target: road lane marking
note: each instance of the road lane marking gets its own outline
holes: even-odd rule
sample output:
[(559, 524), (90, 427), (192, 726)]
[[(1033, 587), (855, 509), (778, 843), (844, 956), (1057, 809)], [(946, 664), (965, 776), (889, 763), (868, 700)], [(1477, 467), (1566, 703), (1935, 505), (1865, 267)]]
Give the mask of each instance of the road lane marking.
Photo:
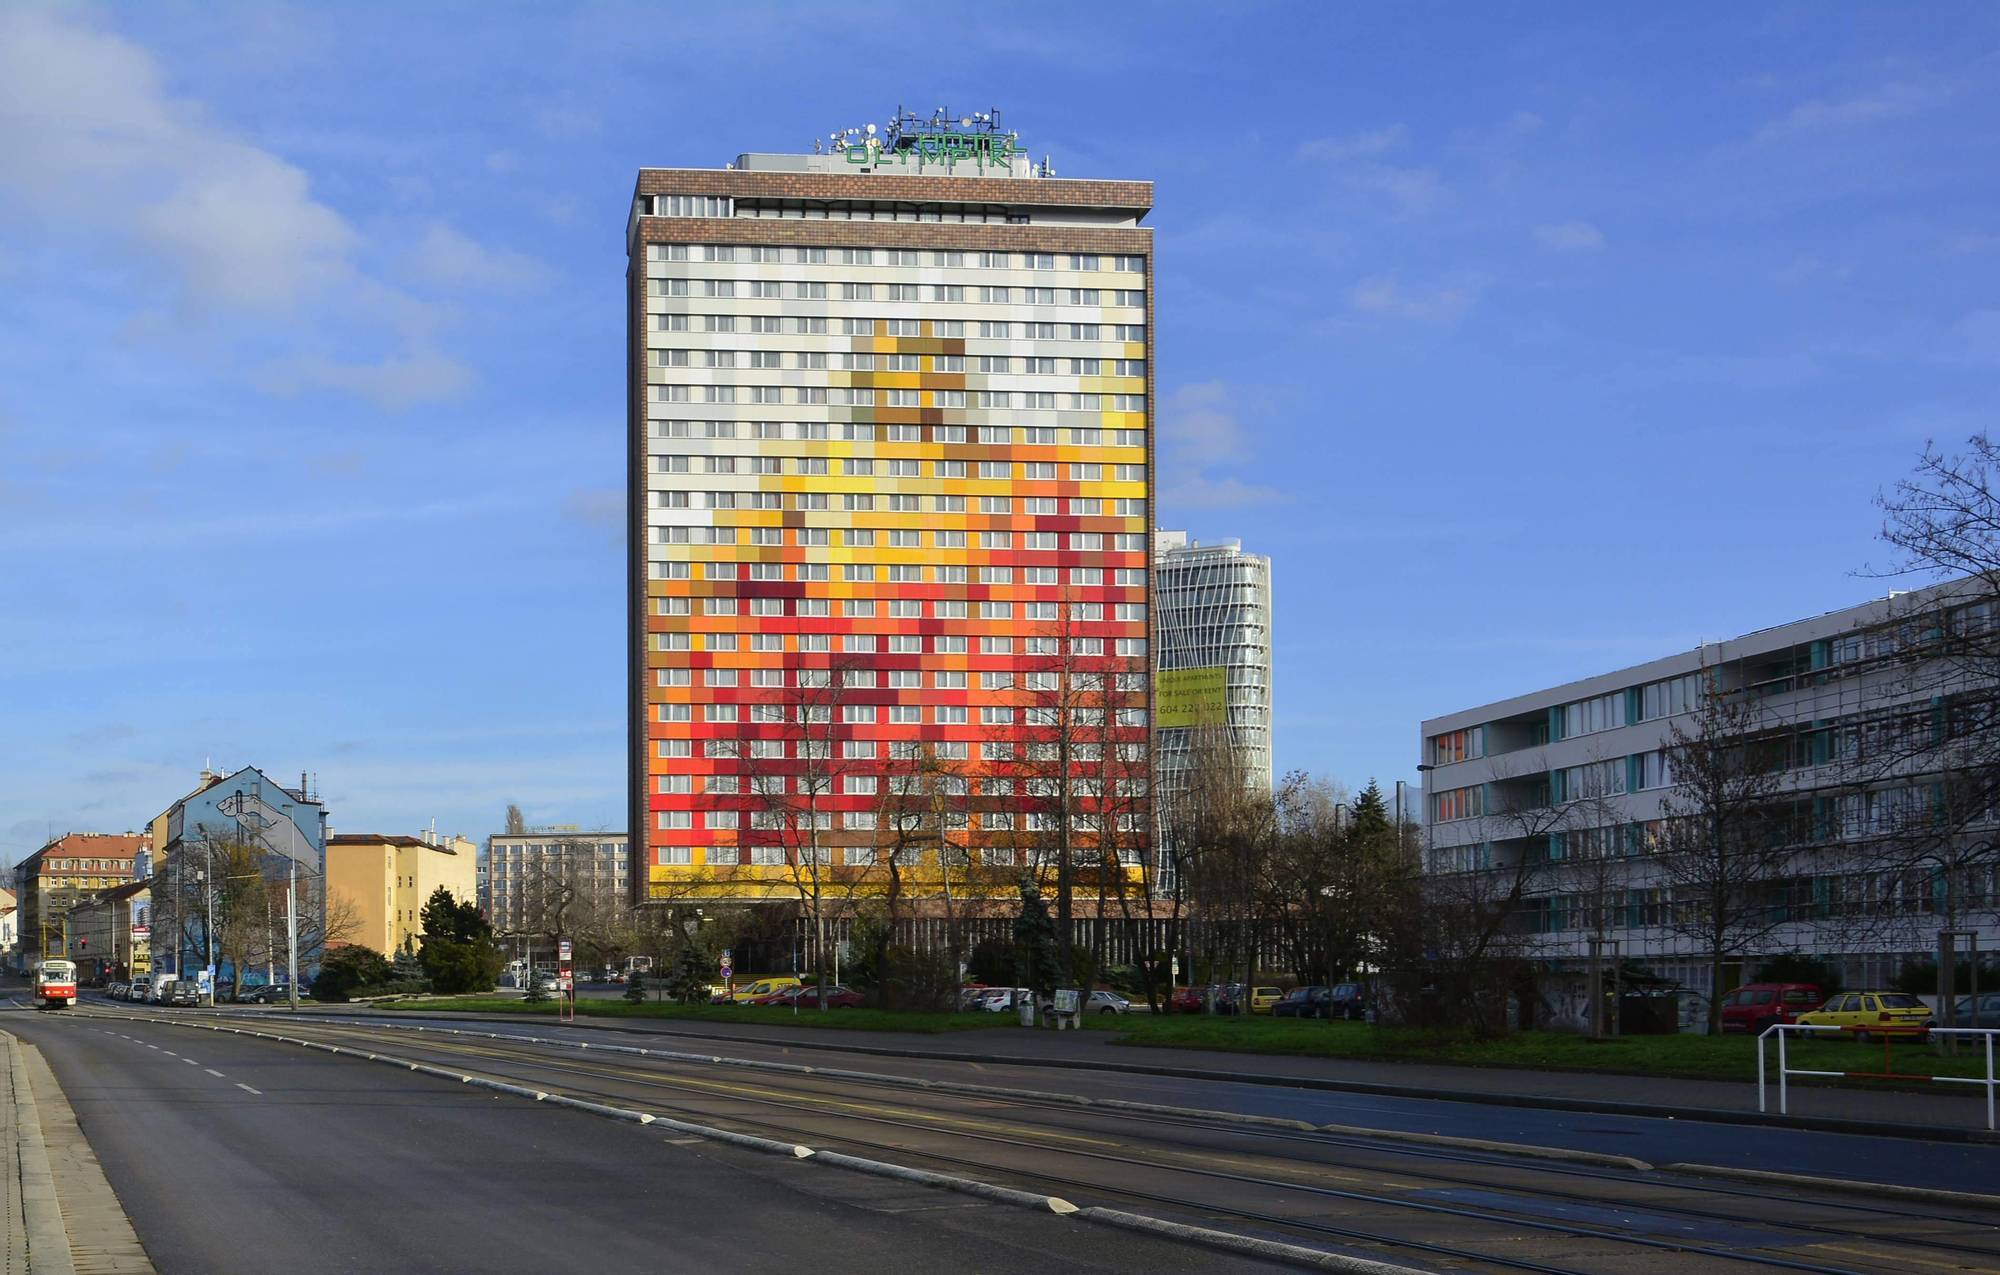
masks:
[(196, 1061), (190, 1058), (183, 1058), (180, 1060), (189, 1065), (199, 1065)]
[(161, 1050), (166, 1056), (178, 1056), (175, 1051), (169, 1050)]
[(248, 1085), (238, 1081), (235, 1086), (252, 1094), (262, 1096), (262, 1091), (256, 1089)]
[(207, 1073), (218, 1078), (225, 1078), (223, 1073), (211, 1068), (204, 1068)]

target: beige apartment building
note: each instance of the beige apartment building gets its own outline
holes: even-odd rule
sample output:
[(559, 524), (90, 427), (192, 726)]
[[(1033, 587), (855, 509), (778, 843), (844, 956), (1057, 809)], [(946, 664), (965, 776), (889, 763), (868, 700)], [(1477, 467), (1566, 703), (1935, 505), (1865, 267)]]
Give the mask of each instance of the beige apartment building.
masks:
[(327, 839), (326, 868), (329, 897), (354, 909), (354, 919), (343, 939), (391, 955), (406, 942), (419, 943), (422, 932), (421, 911), (426, 900), (440, 887), (462, 902), (477, 901), (477, 845), (469, 839), (426, 832), (420, 836), (341, 834)]

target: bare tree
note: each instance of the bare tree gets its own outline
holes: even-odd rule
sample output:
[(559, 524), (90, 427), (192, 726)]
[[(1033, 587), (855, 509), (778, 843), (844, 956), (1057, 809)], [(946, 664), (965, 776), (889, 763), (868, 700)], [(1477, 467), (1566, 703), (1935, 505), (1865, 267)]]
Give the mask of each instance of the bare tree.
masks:
[(1438, 1017), (1482, 1035), (1504, 1030), (1507, 999), (1531, 1000), (1531, 962), (1544, 944), (1534, 908), (1544, 906), (1551, 877), (1550, 836), (1567, 828), (1575, 817), (1563, 794), (1555, 790), (1546, 758), (1539, 755), (1495, 768), (1492, 780), (1477, 791), (1482, 806), (1469, 815), (1474, 833), (1468, 845), (1452, 848), (1430, 844), (1416, 938), (1402, 941), (1404, 952), (1421, 947), (1428, 991), (1403, 1011), (1416, 1018)]
[(832, 822), (849, 775), (873, 774), (875, 761), (846, 758), (842, 746), (853, 730), (843, 721), (851, 687), (872, 683), (873, 669), (850, 660), (833, 660), (826, 669), (797, 668), (796, 683), (781, 696), (753, 706), (754, 721), (772, 729), (760, 732), (763, 742), (776, 742), (788, 756), (762, 755), (752, 740), (745, 755), (753, 804), (747, 842), (781, 847), (783, 873), (813, 931), (812, 953), (821, 1010), (826, 1007), (830, 912), (852, 905), (850, 887), (862, 873), (836, 871)]
[[(1993, 879), (2000, 856), (2000, 603), (2000, 449), (1984, 431), (1968, 439), (1963, 454), (1948, 455), (1928, 443), (1913, 474), (1877, 500), (1884, 516), (1881, 538), (1899, 554), (1889, 573), (1955, 581), (1943, 594), (1916, 595), (1886, 623), (1854, 638), (1852, 654), (1877, 667), (1894, 668), (1904, 706), (1898, 722), (1857, 722), (1842, 743), (1863, 790), (1844, 799), (1875, 838), (1877, 880), (1885, 885), (1902, 876), (1906, 889), (1881, 889), (1880, 894), (1934, 894), (1941, 929), (1956, 930), (1972, 915), (1989, 924), (2000, 916), (2000, 890)], [(1938, 992), (1941, 1007), (1953, 1004), (1951, 974), (1940, 961)], [(1932, 789), (1920, 818), (1904, 796), (1921, 785)]]
[(1655, 858), (1670, 892), (1667, 927), (1700, 946), (1710, 970), (1709, 1032), (1719, 1032), (1723, 970), (1728, 959), (1750, 954), (1790, 920), (1790, 875), (1800, 860), (1786, 802), (1782, 800), (1787, 743), (1749, 691), (1720, 688), (1711, 669), (1703, 669), (1699, 698), (1690, 724), (1674, 723), (1663, 751), (1673, 786), (1662, 802), (1663, 824)]

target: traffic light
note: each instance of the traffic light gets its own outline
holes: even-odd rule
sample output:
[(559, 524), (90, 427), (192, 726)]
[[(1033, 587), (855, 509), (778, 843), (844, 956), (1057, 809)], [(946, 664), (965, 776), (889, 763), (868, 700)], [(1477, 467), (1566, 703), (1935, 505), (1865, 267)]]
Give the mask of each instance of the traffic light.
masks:
[(88, 945), (88, 939), (86, 935), (79, 938), (79, 944), (80, 950), (87, 951)]

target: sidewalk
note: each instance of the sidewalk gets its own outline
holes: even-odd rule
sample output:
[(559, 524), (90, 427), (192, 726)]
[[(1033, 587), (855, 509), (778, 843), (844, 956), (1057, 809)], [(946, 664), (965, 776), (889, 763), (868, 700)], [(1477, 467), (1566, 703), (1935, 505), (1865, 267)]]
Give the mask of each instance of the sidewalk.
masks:
[(40, 1053), (11, 1034), (0, 1031), (0, 1150), (7, 1158), (0, 1175), (0, 1201), (5, 1207), (5, 1235), (0, 1237), (0, 1275), (153, 1275), (155, 1269), (103, 1174), (69, 1104)]
[[(1114, 1031), (999, 1028), (940, 1034), (858, 1031), (696, 1021), (584, 1019), (575, 1027), (687, 1040), (690, 1048), (713, 1049), (719, 1040), (771, 1047), (983, 1064), (1091, 1069), (1219, 1082), (1285, 1085), (1397, 1097), (1867, 1133), (1894, 1133), (1978, 1142), (2000, 1141), (1984, 1130), (1984, 1106), (1976, 1086), (1939, 1086), (1935, 1093), (1792, 1084), (1789, 1117), (1776, 1116), (1775, 1078), (1770, 1093), (1771, 1115), (1759, 1116), (1755, 1084), (1660, 1077), (1334, 1059), (1119, 1045)], [(538, 1033), (557, 1026), (552, 1019), (536, 1015), (435, 1013), (329, 1006), (308, 1012), (388, 1019), (460, 1019), (506, 1023)]]

